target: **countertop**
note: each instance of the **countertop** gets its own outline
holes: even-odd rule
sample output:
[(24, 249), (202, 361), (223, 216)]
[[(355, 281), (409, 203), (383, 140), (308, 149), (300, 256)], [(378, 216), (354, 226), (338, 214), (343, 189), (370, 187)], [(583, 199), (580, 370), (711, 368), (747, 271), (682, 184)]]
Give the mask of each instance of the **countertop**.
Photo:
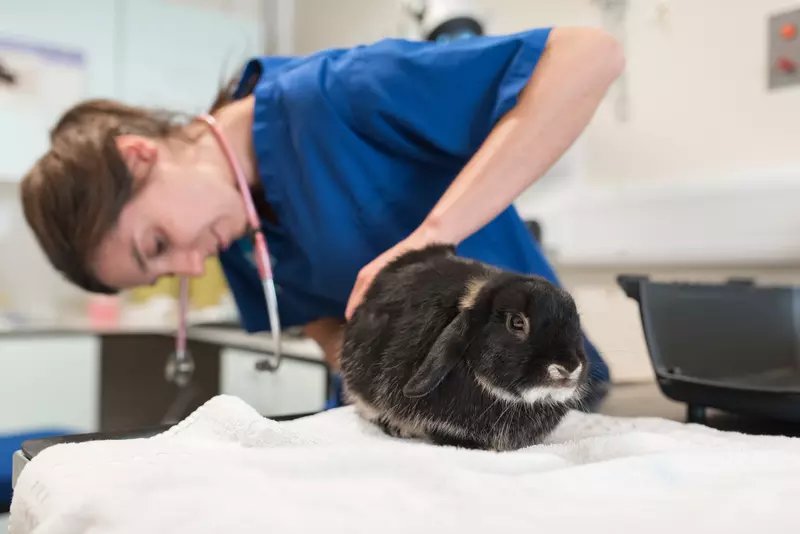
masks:
[[(156, 335), (174, 337), (176, 331), (173, 325), (138, 323), (119, 323), (111, 325), (95, 325), (83, 320), (51, 322), (32, 322), (0, 328), (0, 338), (60, 336), (105, 336), (128, 335)], [(274, 344), (270, 333), (264, 332), (251, 334), (236, 325), (228, 324), (199, 324), (190, 326), (187, 332), (187, 340), (209, 343), (237, 349), (269, 354), (274, 352)], [(282, 353), (305, 359), (322, 360), (323, 354), (318, 345), (310, 338), (284, 331), (282, 334), (281, 345)]]

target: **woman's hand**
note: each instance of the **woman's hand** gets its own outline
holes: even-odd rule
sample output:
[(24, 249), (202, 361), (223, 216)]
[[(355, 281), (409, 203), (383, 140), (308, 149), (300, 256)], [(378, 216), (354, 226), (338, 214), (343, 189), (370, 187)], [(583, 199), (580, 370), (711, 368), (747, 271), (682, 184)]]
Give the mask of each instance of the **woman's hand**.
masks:
[(372, 261), (360, 270), (346, 308), (346, 319), (349, 320), (355, 310), (361, 302), (365, 293), (378, 273), (395, 258), (409, 251), (423, 248), (434, 243), (440, 243), (436, 239), (436, 234), (429, 226), (423, 225), (419, 229)]

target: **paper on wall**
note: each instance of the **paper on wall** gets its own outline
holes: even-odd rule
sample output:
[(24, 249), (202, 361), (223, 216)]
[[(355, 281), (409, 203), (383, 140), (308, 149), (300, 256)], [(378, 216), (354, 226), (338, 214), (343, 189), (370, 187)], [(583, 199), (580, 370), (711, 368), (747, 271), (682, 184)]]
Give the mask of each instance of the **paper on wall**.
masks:
[(59, 114), (65, 109), (85, 97), (87, 86), (85, 60), (82, 53), (74, 50), (64, 50), (51, 46), (7, 38), (0, 36), (0, 108), (24, 112), (31, 111), (38, 113)]

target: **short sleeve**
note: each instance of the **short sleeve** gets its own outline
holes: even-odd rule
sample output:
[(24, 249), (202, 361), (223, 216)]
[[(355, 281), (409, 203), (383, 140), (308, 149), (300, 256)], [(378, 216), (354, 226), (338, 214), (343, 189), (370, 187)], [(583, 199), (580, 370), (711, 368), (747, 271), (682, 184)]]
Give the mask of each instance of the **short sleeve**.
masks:
[(428, 150), (446, 153), (459, 158), (469, 158), (480, 146), (500, 118), (516, 105), (520, 91), (524, 88), (540, 60), (550, 34), (549, 27), (503, 36), (486, 36), (443, 43), (386, 40), (353, 50), (345, 62), (330, 75), (336, 78), (342, 114), (350, 119), (352, 128), (365, 137), (394, 151), (418, 152)]

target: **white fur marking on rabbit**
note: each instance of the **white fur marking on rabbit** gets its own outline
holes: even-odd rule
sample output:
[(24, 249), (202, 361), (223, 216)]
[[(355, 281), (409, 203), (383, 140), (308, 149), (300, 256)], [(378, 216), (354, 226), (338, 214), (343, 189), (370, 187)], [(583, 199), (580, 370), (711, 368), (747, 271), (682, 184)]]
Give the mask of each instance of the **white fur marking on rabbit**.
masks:
[[(549, 401), (562, 402), (566, 402), (572, 399), (576, 395), (577, 391), (577, 387), (547, 387), (537, 386), (525, 391), (519, 396), (492, 385), (483, 377), (476, 375), (476, 382), (488, 393), (494, 397), (505, 402), (515, 403), (524, 402), (530, 404), (541, 401), (545, 402)], [(580, 369), (577, 370), (578, 374), (574, 376), (579, 376)], [(560, 373), (557, 378), (561, 378)]]
[(429, 429), (436, 430), (446, 433), (450, 435), (462, 438), (468, 436), (469, 434), (467, 430), (451, 423), (443, 421), (429, 421), (427, 425)]
[(477, 374), (475, 376), (476, 381), (487, 393), (500, 400), (507, 402), (520, 402), (520, 398), (517, 396), (509, 392), (492, 385), (487, 379)]
[(421, 426), (417, 421), (409, 423), (403, 421), (393, 420), (389, 419), (389, 424), (395, 427), (398, 432), (398, 437), (407, 438), (405, 439), (412, 438), (424, 439), (428, 438), (423, 426)]
[(399, 437), (425, 440), (429, 440), (429, 434), (431, 430), (443, 432), (455, 436), (463, 437), (468, 435), (468, 431), (446, 421), (436, 421), (418, 416), (409, 421), (394, 418), (387, 413), (382, 415), (377, 409), (352, 392), (348, 392), (347, 397), (361, 417), (373, 423), (379, 423), (383, 416), (386, 422)]
[(546, 387), (536, 386), (522, 393), (522, 398), (528, 403), (532, 404), (538, 402), (546, 402), (548, 401), (562, 403), (569, 401), (577, 394), (577, 387)]
[(387, 418), (392, 426), (398, 431), (401, 437), (429, 440), (431, 431), (437, 431), (446, 433), (453, 436), (463, 437), (469, 435), (466, 430), (448, 422), (439, 420), (435, 420), (418, 416), (415, 417), (411, 420), (405, 420), (395, 419), (389, 416)]
[(350, 394), (349, 396), (357, 411), (361, 416), (370, 421), (374, 421), (378, 419), (379, 415), (378, 411), (375, 408), (368, 404), (356, 395)]
[(475, 278), (467, 282), (465, 292), (459, 303), (461, 311), (471, 308), (473, 306), (478, 295), (487, 282), (487, 280), (482, 278)]

